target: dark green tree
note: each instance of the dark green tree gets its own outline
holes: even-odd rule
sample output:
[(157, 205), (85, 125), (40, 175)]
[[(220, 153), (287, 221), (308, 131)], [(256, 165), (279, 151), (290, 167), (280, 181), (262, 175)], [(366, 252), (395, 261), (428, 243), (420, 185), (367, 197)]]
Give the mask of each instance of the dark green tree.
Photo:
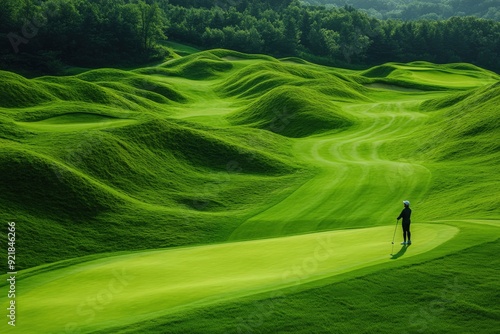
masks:
[(140, 0), (137, 6), (139, 14), (139, 23), (138, 28), (140, 32), (142, 48), (145, 52), (151, 50), (156, 43), (161, 40), (166, 38), (164, 31), (167, 25), (165, 13), (159, 7), (158, 3), (149, 1)]

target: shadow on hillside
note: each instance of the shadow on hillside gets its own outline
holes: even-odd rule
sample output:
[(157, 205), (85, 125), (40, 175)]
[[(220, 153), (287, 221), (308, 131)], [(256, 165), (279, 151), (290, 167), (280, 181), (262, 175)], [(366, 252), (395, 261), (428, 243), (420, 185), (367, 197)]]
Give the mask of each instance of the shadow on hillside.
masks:
[(407, 250), (409, 246), (410, 245), (403, 245), (401, 249), (400, 249), (398, 253), (394, 254), (392, 254), (391, 259), (397, 259), (404, 255)]

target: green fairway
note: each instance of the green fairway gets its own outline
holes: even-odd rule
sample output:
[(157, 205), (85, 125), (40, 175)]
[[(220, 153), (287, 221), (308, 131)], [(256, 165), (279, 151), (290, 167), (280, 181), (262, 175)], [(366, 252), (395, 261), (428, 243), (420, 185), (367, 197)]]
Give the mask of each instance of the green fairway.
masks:
[[(298, 159), (306, 161), (312, 166), (316, 166), (320, 172), (283, 201), (253, 217), (233, 233), (232, 238), (243, 238), (286, 234), (351, 226), (361, 226), (385, 224), (392, 220), (394, 214), (386, 210), (385, 203), (390, 202), (394, 197), (405, 198), (411, 196), (416, 203), (427, 190), (431, 173), (422, 165), (386, 160), (378, 150), (385, 141), (403, 138), (408, 135), (408, 128), (416, 127), (427, 119), (424, 115), (406, 112), (414, 106), (410, 103), (394, 102), (356, 105), (351, 105), (344, 107), (350, 112), (365, 117), (354, 129), (333, 135), (315, 137), (297, 142), (293, 150)], [(412, 178), (406, 178), (402, 173), (412, 174)]]
[[(477, 294), (462, 295), (450, 309), (478, 311), (478, 315), (456, 319), (457, 327), (472, 328), (483, 318), (493, 319), (499, 313), (486, 294), (498, 295), (498, 268), (488, 268), (489, 253), (498, 247), (500, 208), (498, 162), (500, 158), (499, 75), (467, 64), (390, 63), (359, 71), (326, 67), (291, 58), (280, 60), (264, 55), (249, 55), (227, 50), (200, 51), (170, 42), (176, 58), (156, 66), (130, 70), (96, 69), (73, 76), (28, 78), (0, 71), (0, 220), (16, 222), (18, 257), (17, 297), (18, 317), (15, 331), (22, 333), (159, 333), (282, 332), (313, 333), (350, 332), (390, 332), (394, 314), (403, 317), (405, 308), (423, 309), (442, 292), (442, 281), (456, 275), (472, 286), (477, 283)], [(402, 200), (411, 200), (413, 245), (401, 247), (401, 227), (398, 223), (394, 247), (391, 243)], [(244, 320), (255, 312), (251, 305), (260, 305), (258, 315), (274, 320), (257, 324)], [(429, 331), (456, 330), (455, 323), (443, 321), (442, 327), (428, 320)], [(410, 298), (407, 303), (386, 301), (384, 295), (399, 294)], [(373, 291), (366, 302), (356, 294), (369, 286)], [(0, 295), (0, 306), (7, 308), (6, 294)], [(477, 274), (468, 271), (466, 263), (474, 263)], [(361, 330), (350, 320), (362, 318)], [(284, 299), (277, 308), (275, 295)], [(272, 312), (261, 311), (274, 304)], [(7, 262), (5, 251), (0, 261)]]
[(46, 119), (42, 121), (34, 122), (19, 122), (18, 124), (32, 130), (57, 131), (73, 131), (94, 129), (107, 128), (118, 126), (126, 126), (134, 123), (134, 120), (121, 119), (98, 115), (81, 113), (74, 113), (72, 114), (62, 115)]
[[(392, 226), (353, 230), (349, 230), (225, 244), (146, 252), (110, 257), (36, 275), (23, 280), (23, 291), (18, 300), (23, 318), (19, 323), (19, 330), (35, 328), (44, 333), (74, 327), (85, 332), (115, 326), (121, 326), (169, 313), (190, 305), (198, 306), (215, 301), (231, 299), (264, 291), (302, 284), (391, 260), (388, 238), (393, 230)], [(410, 257), (426, 252), (451, 239), (459, 230), (453, 226), (420, 224), (414, 230), (415, 245), (408, 247), (395, 246), (401, 256)], [(58, 317), (47, 317), (47, 310)]]

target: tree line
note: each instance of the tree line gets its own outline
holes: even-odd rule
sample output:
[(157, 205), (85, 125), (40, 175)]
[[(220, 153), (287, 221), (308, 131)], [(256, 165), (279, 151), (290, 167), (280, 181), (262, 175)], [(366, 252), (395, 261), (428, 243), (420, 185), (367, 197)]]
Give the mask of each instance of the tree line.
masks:
[(472, 16), (500, 21), (500, 9), (498, 0), (443, 0), (439, 1), (421, 0), (302, 0), (303, 3), (311, 5), (323, 5), (329, 7), (342, 7), (346, 4), (362, 10), (374, 17), (381, 19), (393, 19), (412, 20), (423, 19), (440, 20), (449, 18), (453, 16)]
[(299, 56), (319, 62), (343, 66), (366, 66), (391, 61), (425, 60), (438, 63), (468, 62), (496, 71), (500, 71), (500, 22), (473, 17), (455, 17), (445, 20), (422, 20), (410, 21), (377, 19), (351, 7), (327, 8), (320, 6), (307, 6), (296, 0), (265, 1), (261, 0), (169, 0), (4, 0), (0, 9), (0, 66), (4, 68), (19, 65), (39, 68), (45, 66), (46, 71), (56, 70), (60, 62), (80, 66), (110, 66), (122, 62), (142, 62), (164, 59), (169, 53), (161, 43), (167, 38), (179, 42), (206, 48), (225, 48), (252, 53), (263, 53), (279, 56)]
[(168, 19), (158, 2), (146, 0), (3, 0), (0, 9), (0, 67), (7, 68), (37, 70), (41, 72), (58, 72), (64, 64), (83, 66), (108, 66), (114, 64), (126, 64), (149, 61), (155, 59), (161, 59), (169, 53), (157, 43), (166, 38), (165, 33), (168, 26)]
[(423, 20), (413, 21), (391, 20), (379, 20), (349, 6), (331, 9), (315, 6), (304, 6), (298, 1), (290, 1), (286, 4), (281, 3), (280, 8), (274, 9), (265, 1), (255, 1), (247, 0), (240, 9), (233, 5), (227, 9), (217, 6), (208, 7), (200, 6), (192, 6), (188, 7), (170, 4), (164, 8), (171, 22), (167, 33), (172, 39), (209, 48), (222, 47), (248, 52), (273, 54), (278, 56), (297, 55), (318, 60), (322, 59), (340, 65), (369, 65), (391, 61), (400, 61), (425, 60), (438, 63), (459, 62), (468, 62), (498, 71), (500, 67), (498, 61), (500, 54), (500, 23), (492, 20), (481, 19), (476, 17), (453, 17), (449, 19), (437, 21)]

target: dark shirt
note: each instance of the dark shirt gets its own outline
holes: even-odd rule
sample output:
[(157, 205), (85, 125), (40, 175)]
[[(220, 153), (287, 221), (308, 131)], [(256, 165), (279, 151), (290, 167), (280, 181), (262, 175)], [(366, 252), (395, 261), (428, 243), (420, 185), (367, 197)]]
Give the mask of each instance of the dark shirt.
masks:
[(398, 218), (397, 218), (398, 220), (402, 218), (403, 219), (403, 223), (411, 223), (410, 216), (411, 218), (411, 212), (412, 212), (410, 208), (409, 207), (405, 207), (402, 211)]

